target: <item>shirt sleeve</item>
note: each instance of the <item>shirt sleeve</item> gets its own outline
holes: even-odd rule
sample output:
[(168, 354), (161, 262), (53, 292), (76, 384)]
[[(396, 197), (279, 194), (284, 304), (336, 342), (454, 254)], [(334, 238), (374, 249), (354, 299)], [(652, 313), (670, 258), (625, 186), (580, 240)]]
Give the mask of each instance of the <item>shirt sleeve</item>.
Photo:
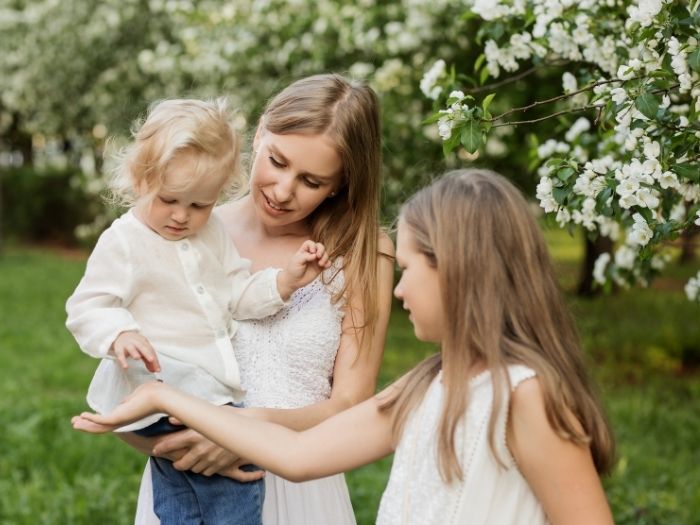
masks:
[(222, 252), (222, 263), (231, 287), (231, 300), (229, 304), (229, 310), (234, 319), (256, 319), (266, 317), (275, 313), (285, 304), (280, 295), (277, 285), (277, 275), (280, 269), (276, 268), (268, 268), (252, 274), (250, 270), (251, 264), (250, 260), (241, 257), (232, 241), (228, 236), (222, 224), (218, 218), (212, 217), (218, 231)]
[(126, 307), (131, 298), (133, 281), (127, 246), (112, 229), (108, 229), (102, 235), (88, 260), (85, 273), (73, 294), (68, 299), (66, 305), (67, 318), (66, 326), (75, 338), (82, 351), (96, 358), (109, 357), (108, 353), (112, 344), (118, 335), (124, 331), (139, 331), (138, 325)]

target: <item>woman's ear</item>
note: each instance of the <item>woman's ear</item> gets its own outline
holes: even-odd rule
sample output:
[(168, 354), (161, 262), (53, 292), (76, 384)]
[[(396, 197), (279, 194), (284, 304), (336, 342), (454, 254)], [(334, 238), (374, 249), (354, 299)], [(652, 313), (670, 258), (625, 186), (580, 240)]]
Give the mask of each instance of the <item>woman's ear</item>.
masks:
[(258, 152), (260, 142), (262, 139), (263, 134), (264, 136), (265, 131), (261, 120), (258, 124), (253, 141), (253, 152), (256, 153)]

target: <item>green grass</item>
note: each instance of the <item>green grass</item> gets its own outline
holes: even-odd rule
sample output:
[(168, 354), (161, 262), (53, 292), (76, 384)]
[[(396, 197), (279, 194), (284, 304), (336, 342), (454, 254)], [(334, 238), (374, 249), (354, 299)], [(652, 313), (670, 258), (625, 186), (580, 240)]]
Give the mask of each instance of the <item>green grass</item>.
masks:
[[(73, 432), (69, 417), (85, 408), (84, 395), (96, 363), (80, 353), (64, 325), (64, 302), (83, 273), (84, 261), (28, 249), (10, 249), (0, 257), (0, 413), (3, 423), (0, 442), (0, 525), (131, 523), (144, 458), (111, 436), (95, 437)], [(618, 465), (605, 485), (618, 524), (695, 524), (700, 513), (700, 454), (697, 437), (700, 433), (700, 376), (696, 370), (700, 346), (699, 309), (684, 300), (679, 278), (697, 272), (695, 268), (671, 268), (671, 279), (660, 287), (589, 300), (571, 299), (593, 375), (597, 378), (618, 442)], [(385, 385), (435, 349), (417, 341), (405, 315), (397, 308), (392, 315), (380, 385)], [(389, 473), (391, 457), (347, 474), (359, 524), (372, 524)], [(576, 261), (581, 252), (570, 238), (555, 233), (549, 236), (564, 286), (575, 281)]]

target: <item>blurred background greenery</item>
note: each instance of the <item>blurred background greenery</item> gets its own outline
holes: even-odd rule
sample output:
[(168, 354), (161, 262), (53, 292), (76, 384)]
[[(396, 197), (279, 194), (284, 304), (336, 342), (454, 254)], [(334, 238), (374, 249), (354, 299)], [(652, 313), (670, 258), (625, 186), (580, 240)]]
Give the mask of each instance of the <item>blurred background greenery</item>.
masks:
[[(0, 524), (131, 523), (144, 458), (110, 437), (86, 436), (70, 430), (69, 417), (85, 408), (84, 395), (96, 363), (82, 355), (64, 326), (64, 302), (81, 277), (90, 244), (114, 215), (100, 200), (111, 153), (127, 139), (130, 124), (155, 100), (178, 96), (229, 96), (239, 111), (238, 126), (249, 135), (265, 100), (293, 80), (317, 72), (336, 71), (367, 80), (378, 93), (383, 109), (385, 180), (382, 216), (389, 223), (404, 198), (445, 168), (475, 164), (497, 168), (531, 195), (535, 182), (529, 145), (539, 129), (564, 127), (567, 123), (552, 121), (526, 129), (506, 128), (490, 138), (479, 159), (459, 151), (444, 159), (435, 126), (423, 123), (434, 107), (419, 91), (420, 78), (438, 56), (466, 71), (477, 57), (472, 38), (478, 31), (477, 20), (461, 18), (462, 6), (448, 0), (363, 0), (353, 3), (324, 0), (209, 1), (165, 0), (0, 0), (0, 387), (0, 451)], [(617, 467), (605, 486), (619, 524), (692, 524), (700, 517), (700, 453), (696, 444), (700, 431), (700, 310), (684, 298), (682, 284), (698, 271), (697, 248), (692, 234), (673, 247), (674, 261), (650, 287), (600, 296), (581, 267), (592, 244), (580, 233), (547, 229), (548, 241), (583, 340), (590, 369), (597, 380), (619, 442)], [(403, 311), (394, 307), (380, 382), (386, 384), (435, 349), (418, 342)], [(390, 466), (390, 458), (347, 474), (359, 524), (372, 524)], [(544, 99), (560, 84), (561, 70), (546, 70), (501, 89), (495, 102), (503, 109), (518, 106), (535, 91)]]

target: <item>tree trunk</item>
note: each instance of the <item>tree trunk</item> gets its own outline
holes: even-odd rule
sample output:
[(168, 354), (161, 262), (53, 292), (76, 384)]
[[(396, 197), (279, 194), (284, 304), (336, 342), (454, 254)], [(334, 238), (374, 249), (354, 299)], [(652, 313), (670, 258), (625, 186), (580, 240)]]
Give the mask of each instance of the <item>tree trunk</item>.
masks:
[[(3, 137), (4, 141), (8, 144), (10, 152), (20, 152), (22, 155), (22, 162), (24, 166), (33, 166), (33, 152), (32, 137), (21, 129), (20, 122), (20, 115), (17, 113), (12, 113), (12, 121), (9, 128)], [(3, 215), (3, 208), (4, 206), (2, 194), (2, 175), (0, 175), (0, 254), (2, 254), (4, 246)]]
[(605, 252), (612, 253), (613, 247), (612, 241), (608, 238), (600, 236), (595, 239), (597, 240), (591, 241), (588, 237), (584, 237), (585, 247), (585, 254), (580, 272), (577, 294), (580, 296), (592, 297), (600, 294), (602, 290), (600, 287), (594, 288), (593, 271), (595, 262), (600, 255)]
[(696, 243), (697, 235), (700, 230), (697, 226), (691, 226), (682, 233), (680, 237), (681, 251), (679, 262), (681, 264), (688, 264), (694, 262), (696, 259)]

